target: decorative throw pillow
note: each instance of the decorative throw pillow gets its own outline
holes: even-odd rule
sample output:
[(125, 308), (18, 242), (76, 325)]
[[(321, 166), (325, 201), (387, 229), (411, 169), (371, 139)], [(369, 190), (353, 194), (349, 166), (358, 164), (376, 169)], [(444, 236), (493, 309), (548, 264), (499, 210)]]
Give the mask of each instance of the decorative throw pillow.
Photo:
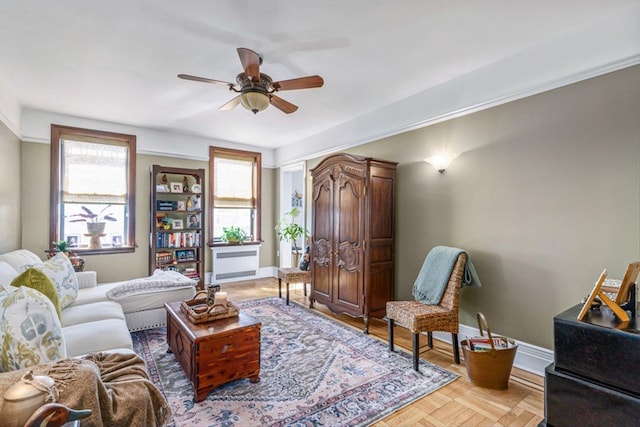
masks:
[(39, 263), (28, 266), (25, 268), (32, 267), (41, 270), (52, 280), (57, 290), (61, 309), (63, 309), (75, 301), (78, 294), (78, 282), (76, 274), (72, 265), (68, 258), (63, 253), (59, 253), (43, 263)]
[(35, 268), (29, 268), (16, 277), (10, 284), (15, 287), (25, 286), (37, 290), (49, 298), (53, 305), (57, 313), (59, 319), (61, 319), (61, 312), (57, 289), (51, 279), (43, 272)]
[(18, 288), (12, 287), (7, 291), (3, 287), (0, 291), (0, 345), (2, 349), (2, 355), (0, 359), (0, 371), (8, 371), (20, 369), (39, 364), (51, 362), (61, 359), (66, 358), (66, 350), (61, 325), (51, 301), (41, 293), (28, 287), (23, 286)]

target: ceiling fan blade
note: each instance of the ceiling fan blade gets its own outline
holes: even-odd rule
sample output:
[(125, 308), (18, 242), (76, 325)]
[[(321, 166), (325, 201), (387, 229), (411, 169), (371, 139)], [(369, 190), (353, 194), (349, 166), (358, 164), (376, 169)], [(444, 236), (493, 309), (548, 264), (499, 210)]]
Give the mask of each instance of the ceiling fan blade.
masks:
[(240, 59), (246, 75), (253, 81), (260, 81), (260, 74), (259, 67), (262, 63), (262, 59), (259, 54), (249, 49), (245, 48), (238, 48), (237, 51), (239, 55)]
[(299, 107), (277, 96), (272, 94), (270, 97), (270, 104), (279, 109), (285, 113), (288, 114), (295, 112)]
[(304, 77), (274, 82), (272, 83), (272, 87), (276, 90), (280, 91), (283, 90), (291, 90), (313, 88), (319, 87), (323, 86), (324, 81), (318, 74), (313, 76)]
[(200, 77), (183, 74), (178, 74), (177, 77), (182, 79), (200, 82), (207, 83), (215, 84), (219, 84), (227, 86), (234, 86), (234, 84), (232, 83), (218, 80)]
[(240, 102), (240, 95), (238, 95), (220, 107), (219, 110), (223, 111), (227, 111), (232, 109), (236, 107)]

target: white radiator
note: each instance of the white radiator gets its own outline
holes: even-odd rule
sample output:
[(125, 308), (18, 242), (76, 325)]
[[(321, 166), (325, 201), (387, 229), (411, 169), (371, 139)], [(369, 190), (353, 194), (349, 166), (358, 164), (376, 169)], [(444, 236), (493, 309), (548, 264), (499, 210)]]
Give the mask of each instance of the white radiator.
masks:
[(213, 284), (256, 278), (258, 274), (259, 266), (259, 253), (260, 245), (233, 245), (235, 246), (213, 247), (212, 250), (213, 257), (212, 270), (212, 276), (211, 280)]

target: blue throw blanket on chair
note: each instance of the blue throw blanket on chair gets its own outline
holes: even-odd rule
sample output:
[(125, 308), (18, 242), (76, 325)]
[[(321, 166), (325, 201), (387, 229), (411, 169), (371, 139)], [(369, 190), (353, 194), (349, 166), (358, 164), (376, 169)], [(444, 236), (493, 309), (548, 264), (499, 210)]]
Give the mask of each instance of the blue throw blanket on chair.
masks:
[(413, 295), (416, 300), (426, 304), (439, 304), (449, 281), (451, 274), (459, 255), (465, 253), (467, 257), (462, 286), (480, 287), (481, 284), (468, 254), (464, 250), (457, 248), (442, 246), (435, 246), (428, 254), (415, 281), (413, 289)]

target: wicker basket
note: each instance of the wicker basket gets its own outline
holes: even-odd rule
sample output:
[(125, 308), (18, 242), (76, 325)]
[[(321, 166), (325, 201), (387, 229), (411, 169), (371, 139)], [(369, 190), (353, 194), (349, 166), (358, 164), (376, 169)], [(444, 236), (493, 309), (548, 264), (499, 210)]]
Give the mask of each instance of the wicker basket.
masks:
[(200, 291), (190, 300), (182, 301), (180, 306), (182, 311), (188, 318), (194, 324), (207, 322), (231, 317), (238, 316), (239, 312), (239, 308), (231, 302), (229, 301), (225, 304), (221, 304), (207, 305), (207, 298), (197, 298), (202, 294), (207, 294), (207, 291)]
[[(467, 373), (470, 380), (474, 385), (481, 387), (498, 390), (504, 390), (508, 388), (508, 384), (513, 363), (517, 350), (517, 345), (514, 340), (502, 336), (492, 335), (485, 317), (482, 313), (477, 313), (478, 323), (481, 336), (484, 336), (483, 331), (483, 326), (487, 333), (491, 348), (489, 351), (472, 351), (467, 339), (461, 342), (464, 355)], [(505, 341), (509, 346), (508, 348), (495, 348), (493, 340), (495, 338)]]

